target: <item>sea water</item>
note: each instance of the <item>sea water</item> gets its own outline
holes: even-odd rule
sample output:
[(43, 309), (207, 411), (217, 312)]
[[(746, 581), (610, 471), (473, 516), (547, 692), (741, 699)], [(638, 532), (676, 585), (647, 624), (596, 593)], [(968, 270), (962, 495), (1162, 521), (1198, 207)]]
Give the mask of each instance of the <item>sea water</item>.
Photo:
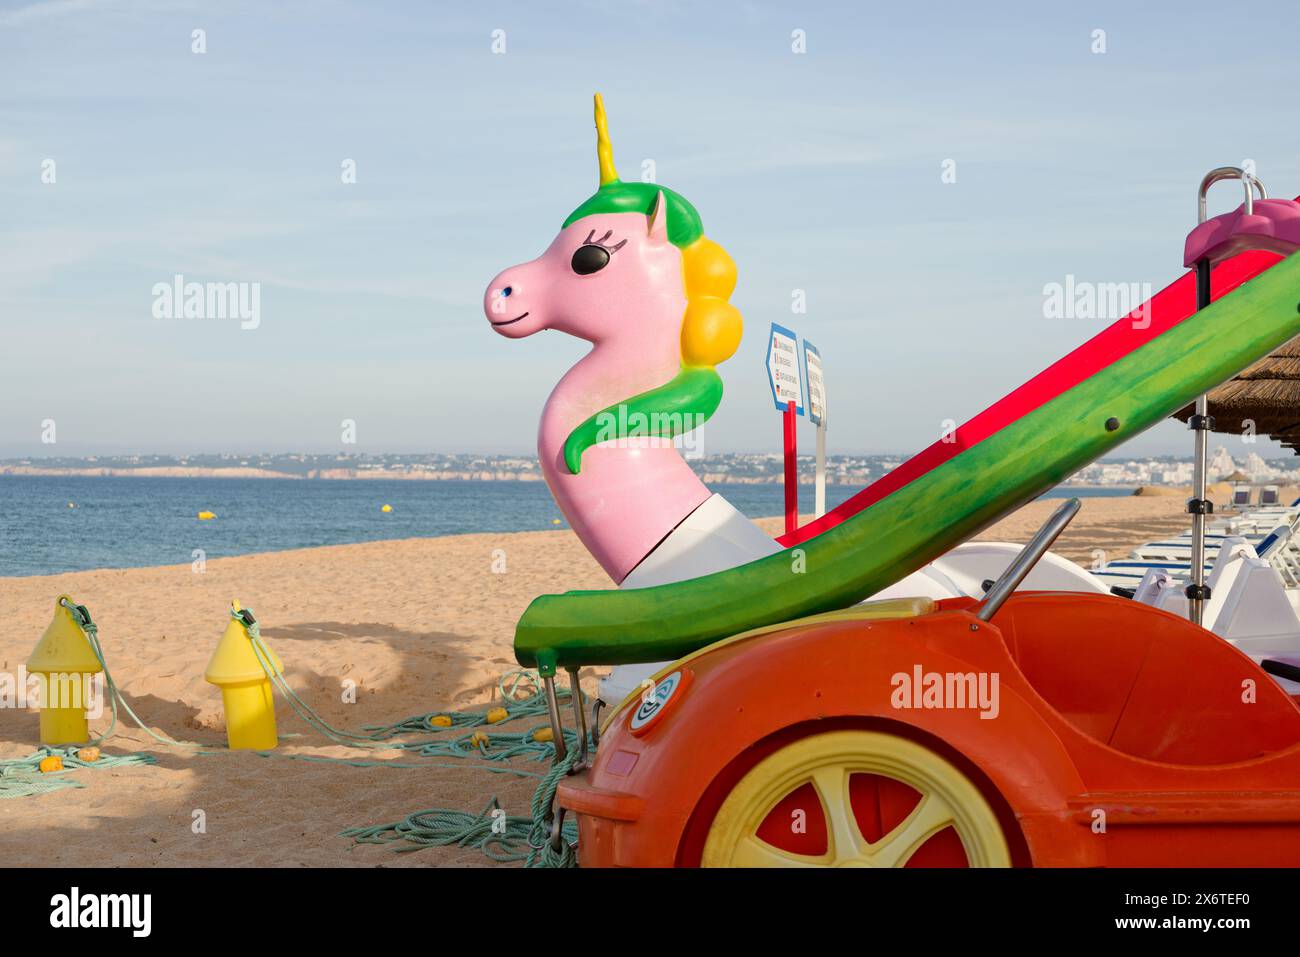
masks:
[[(258, 552), (411, 537), (430, 537), (477, 532), (508, 532), (562, 528), (566, 525), (542, 481), (286, 480), (265, 479), (0, 476), (0, 577), (39, 575), (79, 570), (187, 564), (201, 556), (206, 559)], [(778, 484), (725, 484), (711, 486), (750, 518), (783, 514), (783, 488)], [(1046, 496), (1131, 494), (1131, 489), (1055, 489)], [(828, 486), (827, 503), (831, 509), (859, 490), (854, 486)], [(813, 511), (813, 486), (800, 486), (800, 512)], [(197, 512), (214, 511), (216, 519), (200, 522)]]

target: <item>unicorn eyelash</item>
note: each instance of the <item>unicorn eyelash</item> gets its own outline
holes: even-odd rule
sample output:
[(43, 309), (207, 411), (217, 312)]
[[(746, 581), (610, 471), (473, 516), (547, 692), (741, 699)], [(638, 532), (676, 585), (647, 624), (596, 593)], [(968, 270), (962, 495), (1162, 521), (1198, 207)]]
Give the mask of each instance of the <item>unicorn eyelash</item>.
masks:
[(612, 230), (607, 230), (605, 234), (598, 240), (594, 240), (595, 230), (592, 229), (583, 244), (599, 246), (611, 254), (618, 251), (627, 243), (626, 239), (620, 241), (612, 247), (604, 245), (613, 235)]

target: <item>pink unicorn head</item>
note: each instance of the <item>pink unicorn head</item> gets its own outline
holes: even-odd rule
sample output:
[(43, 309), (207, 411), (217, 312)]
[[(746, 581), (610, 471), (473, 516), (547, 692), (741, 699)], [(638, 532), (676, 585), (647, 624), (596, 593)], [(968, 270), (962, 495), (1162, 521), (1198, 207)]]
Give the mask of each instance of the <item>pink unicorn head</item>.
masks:
[(698, 212), (678, 193), (652, 184), (621, 182), (615, 172), (602, 99), (596, 94), (595, 107), (600, 183), (598, 191), (570, 214), (556, 238), (539, 258), (506, 269), (492, 280), (484, 294), (484, 311), (495, 332), (515, 340), (545, 329), (556, 329), (592, 343), (593, 349), (564, 375), (549, 397), (540, 422), (538, 444), (542, 469), (554, 498), (579, 537), (616, 582), (620, 580), (710, 494), (673, 446), (671, 439), (698, 426), (718, 408), (723, 388), (714, 367), (736, 352), (743, 328), (739, 312), (727, 302), (737, 280), (733, 261), (719, 245), (704, 237)]

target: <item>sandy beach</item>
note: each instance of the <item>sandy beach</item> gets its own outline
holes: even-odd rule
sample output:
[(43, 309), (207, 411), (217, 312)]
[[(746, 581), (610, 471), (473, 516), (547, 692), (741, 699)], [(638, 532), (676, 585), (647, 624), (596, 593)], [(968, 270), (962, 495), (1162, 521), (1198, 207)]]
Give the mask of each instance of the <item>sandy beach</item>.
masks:
[[(235, 596), (258, 614), (265, 638), (283, 659), (290, 684), (336, 727), (355, 728), (436, 710), (483, 708), (494, 702), (498, 677), (515, 666), (510, 645), (515, 621), (535, 595), (575, 588), (609, 588), (609, 580), (568, 530), (376, 542), (210, 560), (201, 574), (186, 565), (0, 579), (0, 670), (12, 673), (26, 660), (63, 592), (91, 608), (110, 666), (132, 707), (156, 729), (175, 738), (218, 747), (225, 743), (219, 692), (202, 679), (202, 671), (226, 624), (228, 602)], [(282, 743), (274, 758), (239, 752), (204, 756), (158, 744), (128, 722), (104, 748), (109, 754), (143, 750), (157, 756), (157, 766), (75, 772), (86, 788), (0, 802), (0, 860), (30, 865), (478, 866), (490, 863), (476, 851), (444, 847), (400, 855), (387, 847), (355, 846), (337, 833), (345, 827), (394, 821), (418, 809), (438, 806), (478, 812), (494, 793), (510, 814), (525, 814), (536, 781), (476, 770), (476, 761), (449, 759), (420, 769), (371, 768), (293, 760), (293, 754), (356, 758), (359, 752), (331, 744), (304, 726), (282, 701), (277, 703)], [(1084, 498), (1082, 512), (1057, 545), (1057, 552), (1088, 565), (1099, 547), (1111, 557), (1188, 525), (1182, 497)], [(34, 711), (0, 709), (0, 758), (29, 755), (38, 741)], [(1058, 502), (1040, 500), (988, 530), (981, 538), (1023, 542)], [(413, 759), (387, 749), (362, 758), (409, 762)], [(356, 703), (342, 703), (345, 680), (357, 682)], [(195, 834), (190, 824), (200, 808), (206, 817), (206, 833)], [(546, 766), (516, 759), (510, 766), (536, 772)]]

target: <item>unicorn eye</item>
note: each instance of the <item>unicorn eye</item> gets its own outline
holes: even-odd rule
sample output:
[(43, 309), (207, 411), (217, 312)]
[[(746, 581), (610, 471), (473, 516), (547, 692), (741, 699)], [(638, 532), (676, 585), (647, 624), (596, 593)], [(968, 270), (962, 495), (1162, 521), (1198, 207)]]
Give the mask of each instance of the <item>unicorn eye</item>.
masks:
[(596, 272), (608, 265), (612, 255), (628, 243), (626, 239), (620, 241), (611, 247), (604, 245), (613, 235), (613, 231), (608, 229), (600, 239), (595, 239), (595, 232), (593, 228), (584, 242), (575, 252), (572, 258), (571, 265), (574, 272), (579, 275), (588, 275)]
[(585, 243), (573, 253), (571, 265), (574, 272), (579, 275), (588, 275), (596, 272), (603, 268), (609, 263), (611, 256), (610, 251), (601, 245)]

